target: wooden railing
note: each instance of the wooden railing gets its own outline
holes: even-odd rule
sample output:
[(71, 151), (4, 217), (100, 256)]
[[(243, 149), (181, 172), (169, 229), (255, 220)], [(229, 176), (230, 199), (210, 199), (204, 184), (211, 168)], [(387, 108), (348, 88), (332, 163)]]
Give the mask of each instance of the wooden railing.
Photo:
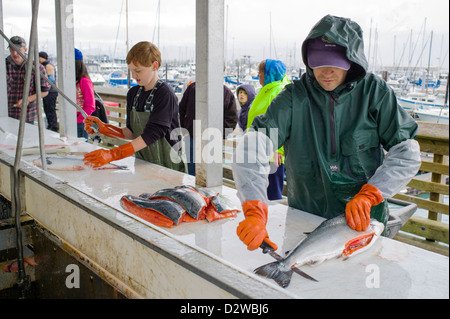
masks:
[(106, 111), (109, 111), (108, 119), (114, 124), (115, 121), (119, 127), (124, 127), (126, 124), (126, 108), (127, 100), (126, 102), (127, 89), (123, 89), (103, 87), (95, 87), (95, 91), (101, 96), (104, 101), (109, 102), (118, 103), (118, 107), (112, 106), (105, 106)]
[[(418, 207), (429, 211), (428, 218), (417, 216), (411, 217), (394, 239), (448, 256), (449, 252), (449, 224), (441, 221), (442, 214), (449, 215), (449, 205), (442, 202), (442, 195), (449, 195), (449, 186), (445, 183), (449, 173), (448, 157), (449, 153), (449, 125), (419, 122), (419, 131), (416, 139), (419, 143), (423, 154), (420, 171), (422, 175), (418, 175), (406, 186), (417, 191), (414, 193), (430, 193), (429, 199), (424, 199), (415, 195), (397, 194), (393, 197), (407, 202), (415, 203)], [(98, 87), (96, 91), (104, 100), (119, 103), (119, 107), (107, 107), (106, 109), (113, 113), (108, 116), (112, 123), (116, 122), (120, 127), (126, 124), (126, 90), (122, 90)], [(234, 187), (233, 175), (230, 165), (224, 165), (223, 172), (225, 186)], [(225, 141), (224, 146), (233, 149), (236, 144), (232, 141)], [(231, 160), (230, 152), (224, 152), (224, 159)], [(110, 141), (106, 139), (103, 143), (112, 145)], [(282, 194), (286, 195), (286, 184)]]
[(449, 256), (449, 224), (441, 222), (442, 214), (449, 215), (449, 205), (442, 202), (443, 195), (449, 195), (449, 185), (446, 184), (449, 173), (449, 166), (448, 162), (449, 150), (449, 125), (423, 122), (418, 122), (419, 126), (419, 131), (416, 139), (420, 145), (421, 151), (431, 157), (423, 156), (420, 171), (423, 175), (417, 175), (407, 186), (418, 191), (415, 193), (430, 193), (429, 199), (424, 199), (414, 195), (397, 194), (393, 197), (399, 199), (409, 202), (414, 203), (420, 208), (428, 210), (428, 218), (417, 216), (411, 217), (401, 230), (412, 235), (400, 233), (394, 238), (407, 243), (440, 253)]

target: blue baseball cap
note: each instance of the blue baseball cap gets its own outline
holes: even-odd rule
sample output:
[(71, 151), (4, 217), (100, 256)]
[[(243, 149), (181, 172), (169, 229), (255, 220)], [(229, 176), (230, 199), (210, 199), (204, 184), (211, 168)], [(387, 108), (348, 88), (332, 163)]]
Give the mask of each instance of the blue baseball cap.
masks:
[(317, 38), (310, 40), (307, 47), (307, 53), (308, 63), (309, 67), (313, 69), (323, 67), (333, 67), (345, 70), (350, 70), (351, 62), (347, 59), (346, 54), (346, 48), (343, 47), (331, 41), (325, 36), (322, 36)]

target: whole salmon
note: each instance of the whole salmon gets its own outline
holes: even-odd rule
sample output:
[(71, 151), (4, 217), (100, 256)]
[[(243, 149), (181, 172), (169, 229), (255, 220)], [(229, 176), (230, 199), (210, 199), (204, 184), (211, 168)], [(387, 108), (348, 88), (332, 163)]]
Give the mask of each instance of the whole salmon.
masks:
[(292, 268), (301, 266), (305, 264), (318, 264), (329, 259), (340, 257), (342, 256), (346, 258), (369, 249), (374, 243), (384, 230), (384, 225), (376, 220), (372, 218), (369, 226), (364, 232), (359, 232), (351, 229), (348, 225), (344, 214), (322, 222), (315, 230), (307, 235), (307, 237), (298, 243), (295, 248), (290, 251), (285, 259), (259, 267), (254, 272), (259, 275), (275, 280), (281, 287), (285, 288), (289, 285), (293, 271)]

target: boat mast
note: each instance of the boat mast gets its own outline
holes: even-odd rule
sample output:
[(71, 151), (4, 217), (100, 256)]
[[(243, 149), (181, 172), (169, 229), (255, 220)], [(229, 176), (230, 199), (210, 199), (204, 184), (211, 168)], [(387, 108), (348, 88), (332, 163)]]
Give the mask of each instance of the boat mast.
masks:
[(160, 45), (160, 9), (160, 0), (158, 0), (157, 13), (156, 21), (155, 22), (155, 26), (153, 31), (153, 35), (152, 42), (155, 43), (155, 33), (156, 29), (158, 30), (158, 34), (157, 35), (158, 39), (157, 44), (156, 44), (159, 49)]
[(270, 27), (269, 34), (269, 57), (271, 60), (272, 56), (272, 32), (271, 15), (271, 11), (269, 14), (269, 23)]
[[(126, 51), (128, 55), (129, 49), (129, 40), (128, 15), (128, 0), (126, 0)], [(129, 90), (131, 86), (131, 73), (129, 68), (127, 68), (127, 86)]]
[(430, 69), (431, 55), (432, 43), (433, 35), (433, 31), (431, 31), (430, 45), (429, 56), (428, 62), (427, 73), (426, 85), (426, 89), (425, 93), (428, 94), (429, 77)]

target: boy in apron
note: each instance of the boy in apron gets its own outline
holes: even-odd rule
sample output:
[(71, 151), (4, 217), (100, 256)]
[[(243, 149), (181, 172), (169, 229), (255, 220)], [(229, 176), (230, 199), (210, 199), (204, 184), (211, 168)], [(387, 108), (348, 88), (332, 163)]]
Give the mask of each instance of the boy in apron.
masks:
[(97, 117), (88, 116), (85, 120), (85, 130), (90, 134), (94, 134), (93, 123), (97, 124), (99, 133), (114, 138), (121, 138), (133, 141), (109, 150), (101, 149), (85, 154), (84, 163), (93, 167), (100, 167), (110, 162), (128, 157), (134, 154), (138, 158), (182, 172), (186, 172), (186, 166), (181, 157), (181, 148), (175, 151), (175, 147), (183, 145), (179, 139), (178, 100), (171, 87), (158, 78), (158, 70), (161, 64), (161, 54), (158, 48), (150, 42), (143, 41), (136, 44), (129, 52), (126, 60), (132, 76), (137, 81), (138, 85), (130, 89), (127, 94), (127, 121), (125, 129), (101, 122)]

